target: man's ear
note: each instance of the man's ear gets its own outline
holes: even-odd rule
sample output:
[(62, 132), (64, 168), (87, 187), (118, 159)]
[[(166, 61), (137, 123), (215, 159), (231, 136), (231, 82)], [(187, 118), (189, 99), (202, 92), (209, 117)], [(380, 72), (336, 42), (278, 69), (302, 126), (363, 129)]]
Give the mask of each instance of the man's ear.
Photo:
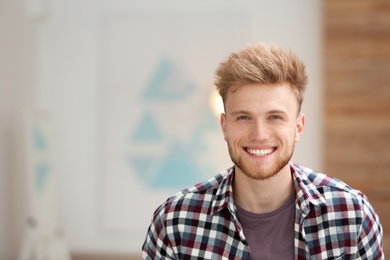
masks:
[(220, 118), (220, 123), (222, 131), (224, 136), (224, 140), (227, 141), (226, 123), (226, 115), (223, 113), (221, 113)]
[(299, 113), (301, 114), (297, 117), (296, 127), (295, 140), (295, 142), (297, 142), (299, 141), (302, 134), (304, 130), (305, 122), (305, 115), (303, 113)]

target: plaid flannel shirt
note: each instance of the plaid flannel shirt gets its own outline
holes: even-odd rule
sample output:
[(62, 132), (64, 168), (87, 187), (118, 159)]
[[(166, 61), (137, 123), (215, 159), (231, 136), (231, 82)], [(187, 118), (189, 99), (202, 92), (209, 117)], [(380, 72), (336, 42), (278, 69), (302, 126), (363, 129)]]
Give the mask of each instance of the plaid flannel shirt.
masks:
[[(337, 179), (331, 177), (302, 166), (291, 164), (296, 192), (295, 236), (294, 243), (295, 259), (385, 259), (382, 246), (382, 229), (377, 215), (363, 193), (353, 189)], [(232, 182), (234, 171), (234, 167), (223, 172), (209, 180), (182, 191), (169, 199), (156, 210), (142, 249), (142, 259), (249, 259), (250, 250), (237, 215), (233, 200)]]

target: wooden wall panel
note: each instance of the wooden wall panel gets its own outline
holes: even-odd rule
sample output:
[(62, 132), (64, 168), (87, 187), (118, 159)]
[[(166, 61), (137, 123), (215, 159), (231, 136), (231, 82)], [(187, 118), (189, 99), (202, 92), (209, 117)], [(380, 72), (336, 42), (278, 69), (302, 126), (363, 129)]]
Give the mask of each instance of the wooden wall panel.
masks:
[(362, 190), (368, 197), (380, 217), (385, 232), (384, 243), (386, 255), (390, 257), (390, 1), (354, 0), (327, 0), (322, 2), (324, 7), (324, 29), (325, 109), (325, 132), (326, 136), (325, 159), (326, 172), (346, 182), (355, 188)]

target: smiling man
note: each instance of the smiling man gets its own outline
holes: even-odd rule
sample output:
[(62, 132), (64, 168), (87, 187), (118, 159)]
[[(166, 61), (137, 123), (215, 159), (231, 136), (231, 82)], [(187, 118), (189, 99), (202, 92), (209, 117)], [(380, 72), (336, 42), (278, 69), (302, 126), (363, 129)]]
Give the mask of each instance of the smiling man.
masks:
[(222, 131), (234, 166), (224, 171), (207, 181), (195, 185), (167, 199), (155, 212), (143, 246), (142, 259), (337, 259), (385, 259), (382, 246), (382, 228), (377, 215), (365, 195), (337, 179), (291, 162), (295, 144), (300, 138), (304, 129), (305, 117), (301, 110), (307, 79), (304, 65), (292, 52), (275, 45), (256, 44), (247, 46), (238, 52), (231, 54), (226, 61), (222, 62), (216, 72), (216, 86), (223, 100), (225, 110), (220, 119)]

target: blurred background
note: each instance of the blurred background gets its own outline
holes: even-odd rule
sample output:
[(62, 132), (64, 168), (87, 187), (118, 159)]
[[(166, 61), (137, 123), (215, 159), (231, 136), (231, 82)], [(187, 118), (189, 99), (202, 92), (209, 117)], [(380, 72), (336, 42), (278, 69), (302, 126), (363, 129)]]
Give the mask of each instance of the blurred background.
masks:
[(216, 67), (227, 55), (248, 43), (273, 42), (292, 49), (307, 65), (309, 84), (303, 108), (307, 116), (307, 124), (303, 138), (297, 146), (294, 161), (337, 177), (366, 194), (380, 217), (385, 233), (384, 241), (385, 251), (390, 255), (390, 179), (389, 171), (390, 161), (390, 2), (382, 0), (312, 1), (230, 1), (196, 2), (172, 0), (167, 1), (51, 0), (0, 0), (0, 260), (25, 259), (30, 255), (47, 255), (49, 259), (140, 259), (140, 250), (154, 209), (170, 195), (189, 185), (212, 176), (231, 165), (219, 127), (218, 100), (213, 89), (213, 74)]

